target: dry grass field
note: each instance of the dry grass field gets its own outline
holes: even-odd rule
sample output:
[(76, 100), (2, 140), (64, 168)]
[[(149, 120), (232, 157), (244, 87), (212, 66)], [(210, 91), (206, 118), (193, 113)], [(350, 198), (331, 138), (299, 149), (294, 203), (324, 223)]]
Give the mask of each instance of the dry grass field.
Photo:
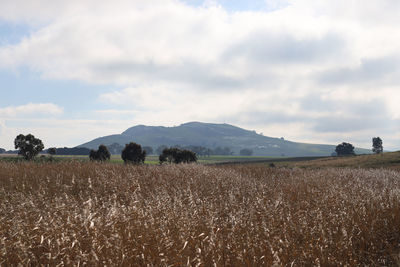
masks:
[(388, 152), (381, 154), (376, 154), (364, 155), (345, 157), (332, 157), (326, 158), (307, 161), (289, 162), (281, 162), (277, 163), (278, 166), (285, 167), (295, 167), (316, 169), (317, 168), (337, 168), (337, 167), (341, 168), (345, 167), (352, 168), (380, 168), (400, 170), (400, 151), (395, 152)]
[(182, 165), (174, 166), (130, 166), (87, 162), (35, 163), (14, 163), (0, 162), (0, 266), (22, 265), (79, 266), (87, 265), (130, 266), (294, 266), (315, 265), (352, 266), (356, 265), (391, 266), (400, 264), (400, 172), (395, 170), (347, 169), (321, 169), (317, 170), (272, 168), (259, 165), (229, 166)]

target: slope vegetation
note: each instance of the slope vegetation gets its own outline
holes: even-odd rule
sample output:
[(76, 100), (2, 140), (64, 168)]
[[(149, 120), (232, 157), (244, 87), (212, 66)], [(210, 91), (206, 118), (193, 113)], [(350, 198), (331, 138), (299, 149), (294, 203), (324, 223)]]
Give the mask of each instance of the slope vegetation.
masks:
[(376, 155), (377, 154), (355, 156), (349, 157), (332, 157), (308, 161), (296, 162), (286, 162), (278, 163), (278, 166), (287, 167), (314, 168), (340, 167), (363, 168), (376, 168), (395, 169), (400, 170), (400, 151), (395, 152), (387, 152), (382, 154)]
[[(195, 122), (191, 122), (174, 127), (150, 126), (139, 125), (128, 129), (122, 133), (98, 138), (79, 146), (93, 149), (98, 147), (101, 144), (109, 145), (116, 143), (123, 145), (132, 141), (140, 144), (143, 146), (149, 146), (156, 148), (161, 145), (173, 146), (177, 145), (184, 146), (201, 146), (213, 149), (217, 147), (229, 147), (237, 156), (242, 148), (249, 148), (253, 150), (255, 156), (329, 156), (334, 150), (336, 146), (328, 145), (298, 143), (276, 138), (269, 137), (258, 134), (254, 131), (247, 130), (227, 124), (216, 124)], [(356, 152), (361, 153), (368, 153), (368, 150), (357, 149)]]

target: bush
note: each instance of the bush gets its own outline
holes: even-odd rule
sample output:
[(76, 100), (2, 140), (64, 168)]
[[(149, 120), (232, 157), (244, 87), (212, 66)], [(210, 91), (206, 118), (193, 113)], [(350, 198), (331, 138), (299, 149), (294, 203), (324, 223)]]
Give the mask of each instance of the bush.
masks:
[(130, 143), (125, 145), (125, 147), (122, 152), (121, 157), (124, 161), (126, 163), (133, 163), (135, 164), (144, 163), (146, 155), (146, 151), (143, 150), (141, 146), (142, 145), (132, 142)]
[(108, 149), (105, 145), (100, 145), (98, 149), (99, 150), (91, 150), (89, 156), (90, 160), (103, 161), (109, 160), (111, 156), (111, 154)]
[(193, 152), (189, 150), (184, 150), (177, 148), (165, 148), (162, 153), (159, 157), (160, 164), (166, 162), (179, 164), (180, 163), (185, 163), (196, 162), (197, 158), (196, 153)]

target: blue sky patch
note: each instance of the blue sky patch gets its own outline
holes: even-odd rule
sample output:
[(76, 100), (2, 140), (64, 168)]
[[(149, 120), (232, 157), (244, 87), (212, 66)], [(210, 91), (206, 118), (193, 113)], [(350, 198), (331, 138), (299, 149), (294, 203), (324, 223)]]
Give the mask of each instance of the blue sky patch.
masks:
[(18, 24), (6, 22), (0, 20), (0, 46), (17, 44), (25, 37), (29, 36), (29, 35), (32, 30), (31, 28), (24, 24)]

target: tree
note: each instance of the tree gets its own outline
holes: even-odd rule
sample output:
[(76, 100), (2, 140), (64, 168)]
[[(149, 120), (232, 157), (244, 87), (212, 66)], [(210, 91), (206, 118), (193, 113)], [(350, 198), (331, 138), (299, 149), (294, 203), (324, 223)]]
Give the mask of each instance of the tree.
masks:
[(253, 154), (253, 150), (246, 148), (240, 150), (240, 155), (245, 156), (251, 156)]
[(335, 150), (338, 156), (355, 155), (354, 151), (354, 147), (353, 145), (349, 143), (344, 142), (341, 144), (337, 145)]
[(162, 152), (159, 156), (159, 160), (160, 164), (165, 163), (163, 162), (168, 162), (170, 163), (175, 162), (175, 158), (177, 158), (178, 151), (179, 149), (175, 147), (176, 148), (164, 148)]
[(31, 160), (37, 155), (44, 149), (44, 145), (40, 139), (36, 138), (31, 134), (25, 135), (21, 134), (16, 137), (14, 141), (15, 149), (19, 149), (19, 150), (18, 154), (23, 156), (26, 160)]
[(111, 154), (108, 149), (105, 145), (100, 145), (98, 149), (99, 150), (91, 150), (89, 156), (90, 160), (103, 161), (109, 160), (111, 156)]
[(383, 143), (381, 138), (379, 137), (373, 137), (372, 140), (372, 147), (373, 145), (372, 151), (377, 154), (379, 154), (383, 152)]
[(133, 163), (135, 164), (144, 163), (146, 155), (146, 151), (142, 150), (142, 146), (136, 143), (132, 142), (130, 143), (125, 145), (125, 147), (122, 152), (121, 157), (124, 161), (126, 163)]
[(56, 148), (54, 147), (52, 147), (48, 149), (48, 154), (52, 155), (56, 155)]
[(144, 146), (143, 149), (145, 152), (146, 150), (146, 155), (152, 155), (154, 152), (152, 147), (148, 146)]
[(0, 148), (0, 154), (2, 154), (6, 152), (6, 150), (2, 148)]
[(196, 153), (193, 152), (189, 150), (181, 149), (174, 147), (172, 148), (165, 148), (162, 153), (159, 157), (160, 164), (166, 162), (179, 164), (180, 163), (185, 163), (196, 162), (197, 158)]

